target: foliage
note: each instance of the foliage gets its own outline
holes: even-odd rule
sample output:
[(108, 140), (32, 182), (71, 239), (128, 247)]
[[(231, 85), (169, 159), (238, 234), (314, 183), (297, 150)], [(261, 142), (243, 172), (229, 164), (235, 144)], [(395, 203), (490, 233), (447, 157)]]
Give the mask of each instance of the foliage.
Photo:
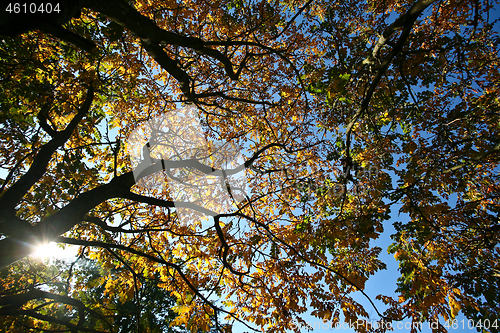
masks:
[[(71, 321), (79, 321), (81, 316), (96, 330), (104, 331), (112, 329), (118, 332), (182, 332), (180, 327), (169, 327), (177, 314), (170, 308), (175, 307), (176, 302), (165, 289), (158, 287), (157, 281), (137, 276), (137, 288), (133, 290), (133, 296), (122, 294), (120, 270), (115, 269), (105, 270), (91, 260), (79, 258), (72, 262), (58, 259), (52, 260), (29, 257), (17, 262), (2, 271), (1, 279), (3, 300), (24, 295), (31, 295), (30, 299), (24, 299), (25, 304), (3, 303), (1, 327), (4, 331), (15, 332), (26, 332), (31, 326), (39, 330), (72, 328)], [(40, 319), (52, 318), (47, 322), (33, 320), (33, 317)], [(23, 309), (16, 308), (23, 304)], [(110, 286), (115, 286), (113, 291)]]
[[(158, 318), (171, 317), (172, 329), (230, 331), (234, 322), (270, 332), (302, 330), (306, 311), (325, 321), (368, 319), (368, 311), (352, 295), (358, 291), (371, 302), (380, 321), (440, 322), (436, 330), (446, 332), (444, 324), (461, 312), (470, 319), (499, 319), (499, 190), (500, 128), (498, 66), (499, 40), (494, 1), (417, 0), (365, 1), (230, 1), (82, 0), (62, 11), (66, 13), (53, 23), (38, 20), (14, 30), (1, 26), (0, 61), (0, 162), (1, 172), (0, 260), (2, 272), (0, 311), (4, 325), (84, 331), (165, 331)], [(242, 149), (241, 167), (224, 170), (215, 153), (202, 157), (180, 153), (165, 160), (149, 155), (150, 164), (138, 178), (128, 155), (127, 138), (139, 125), (169, 114), (182, 105), (196, 108), (210, 152), (222, 141)], [(180, 203), (171, 187), (145, 187), (159, 177), (177, 179), (193, 170), (210, 178), (217, 172), (225, 177), (244, 169), (248, 191), (228, 211), (220, 212), (214, 200), (202, 206), (199, 201)], [(387, 265), (378, 258), (382, 250), (372, 244), (391, 222), (395, 228), (389, 250), (399, 262), (398, 298), (376, 295), (387, 307), (379, 310), (364, 291), (367, 279)], [(80, 257), (97, 262), (100, 268), (34, 264), (24, 259), (38, 245), (49, 240), (82, 246)], [(411, 218), (407, 222), (390, 215), (397, 205)], [(150, 301), (145, 308), (136, 309), (143, 296)], [(135, 318), (115, 316), (137, 310)], [(360, 331), (372, 331), (373, 327), (355, 327)], [(74, 283), (62, 283), (75, 274)]]

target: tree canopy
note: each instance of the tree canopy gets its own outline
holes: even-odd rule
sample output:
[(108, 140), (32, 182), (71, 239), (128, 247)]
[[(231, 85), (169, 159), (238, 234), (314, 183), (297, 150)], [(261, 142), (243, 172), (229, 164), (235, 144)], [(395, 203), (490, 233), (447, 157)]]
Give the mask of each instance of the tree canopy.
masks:
[[(245, 325), (247, 330), (274, 332), (307, 330), (303, 315), (309, 313), (327, 322), (362, 322), (374, 311), (379, 322), (433, 322), (435, 331), (446, 332), (445, 323), (461, 313), (471, 320), (500, 319), (499, 207), (500, 115), (499, 30), (495, 0), (281, 1), (237, 0), (204, 1), (110, 0), (60, 1), (59, 13), (38, 4), (32, 17), (25, 7), (2, 8), (0, 31), (0, 192), (0, 323), (6, 331), (64, 330), (74, 332), (116, 332), (129, 329), (144, 333), (165, 330), (161, 320), (190, 331), (231, 331), (231, 324)], [(78, 259), (91, 266), (33, 263), (28, 256), (41, 244), (51, 241), (81, 246)], [(388, 250), (398, 260), (400, 277), (394, 295), (374, 295), (364, 292), (367, 279), (386, 267), (379, 254)], [(395, 230), (387, 250), (373, 244), (391, 224)], [(366, 323), (354, 327), (359, 332), (378, 330)], [(353, 294), (361, 293), (371, 308), (357, 302)], [(387, 306), (380, 310), (372, 300), (376, 298)], [(398, 211), (409, 216), (408, 221), (398, 217)], [(135, 315), (127, 319), (127, 305)], [(497, 326), (485, 330), (498, 333)]]

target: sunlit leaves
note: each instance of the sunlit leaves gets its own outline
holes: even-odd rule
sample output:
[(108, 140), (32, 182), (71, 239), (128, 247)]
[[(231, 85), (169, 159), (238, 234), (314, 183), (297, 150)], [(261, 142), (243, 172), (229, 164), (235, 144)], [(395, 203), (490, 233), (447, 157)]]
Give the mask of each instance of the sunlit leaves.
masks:
[[(141, 302), (141, 291), (155, 297), (172, 296), (176, 301), (165, 304), (172, 327), (181, 325), (188, 331), (229, 330), (232, 320), (266, 331), (303, 330), (305, 312), (332, 323), (368, 318), (370, 311), (350, 296), (363, 291), (369, 278), (387, 265), (379, 259), (382, 249), (372, 244), (386, 228), (397, 203), (411, 220), (396, 223), (391, 251), (399, 263), (398, 298), (378, 296), (387, 306), (384, 320), (450, 320), (461, 312), (472, 318), (498, 316), (498, 163), (499, 159), (498, 38), (495, 23), (488, 20), (488, 2), (437, 2), (426, 9), (418, 9), (422, 1), (314, 2), (221, 1), (216, 4), (202, 1), (140, 1), (92, 3), (63, 27), (96, 43), (97, 49), (85, 53), (66, 41), (37, 31), (3, 39), (0, 45), (2, 84), (0, 92), (2, 129), (0, 151), (4, 192), (9, 190), (27, 172), (40, 151), (78, 116), (91, 85), (96, 91), (90, 108), (65, 142), (54, 149), (43, 175), (34, 180), (20, 201), (5, 213), (14, 221), (50, 227), (58, 213), (80, 200), (66, 241), (88, 246), (80, 254), (98, 262), (101, 268), (80, 268), (71, 283), (72, 295), (105, 317), (118, 313), (135, 317), (140, 326), (154, 331)], [(198, 134), (208, 142), (225, 141), (241, 149), (248, 184), (246, 196), (217, 216), (202, 216), (207, 209), (217, 211), (214, 201), (199, 208), (177, 206), (174, 188), (139, 186), (124, 177), (133, 169), (126, 152), (131, 149), (125, 141), (135, 128), (188, 104), (198, 111), (200, 126), (184, 140), (191, 143)], [(37, 282), (23, 267), (13, 266), (3, 281), (3, 292)], [(110, 331), (132, 327), (131, 320), (116, 319), (109, 328), (99, 315), (90, 324)], [(75, 308), (46, 307), (46, 315), (66, 314), (73, 325), (78, 321)], [(121, 9), (145, 19), (138, 25), (119, 16)], [(163, 170), (154, 175), (184, 179), (180, 170)], [(50, 321), (32, 317), (25, 324), (47, 328)], [(420, 12), (416, 19), (396, 19), (415, 6)], [(43, 306), (39, 299), (24, 304), (32, 310)], [(172, 159), (182, 161), (184, 155), (172, 149)], [(203, 192), (190, 203), (203, 204)], [(184, 125), (170, 120), (171, 129)], [(213, 154), (211, 166), (220, 168)], [(207, 152), (218, 148), (207, 144)]]

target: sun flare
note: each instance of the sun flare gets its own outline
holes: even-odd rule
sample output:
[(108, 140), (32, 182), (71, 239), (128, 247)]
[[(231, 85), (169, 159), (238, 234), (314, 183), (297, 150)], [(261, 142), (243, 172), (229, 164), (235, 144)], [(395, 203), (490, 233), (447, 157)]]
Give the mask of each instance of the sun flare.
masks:
[(32, 255), (39, 258), (61, 258), (59, 259), (73, 257), (77, 254), (78, 247), (69, 245), (66, 245), (65, 248), (60, 247), (56, 242), (52, 242), (41, 245), (39, 245), (36, 250)]

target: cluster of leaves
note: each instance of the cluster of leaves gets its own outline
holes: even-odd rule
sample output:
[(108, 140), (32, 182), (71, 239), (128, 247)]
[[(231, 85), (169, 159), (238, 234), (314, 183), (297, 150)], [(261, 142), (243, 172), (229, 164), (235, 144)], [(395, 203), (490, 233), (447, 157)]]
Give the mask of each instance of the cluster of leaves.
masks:
[[(399, 299), (378, 295), (387, 306), (385, 312), (374, 307), (381, 321), (435, 321), (453, 319), (460, 310), (470, 319), (500, 318), (498, 285), (499, 265), (499, 139), (498, 29), (491, 1), (398, 0), (384, 1), (295, 1), (223, 0), (213, 4), (207, 1), (81, 0), (78, 14), (52, 24), (41, 21), (2, 38), (0, 45), (0, 127), (1, 207), (0, 226), (0, 263), (2, 267), (0, 314), (5, 327), (83, 331), (166, 331), (180, 327), (192, 331), (229, 331), (233, 322), (271, 332), (303, 329), (306, 325), (302, 315), (308, 311), (322, 320), (355, 322), (370, 315), (352, 296), (358, 291), (374, 305), (364, 290), (367, 279), (387, 266), (379, 258), (382, 249), (372, 245), (390, 219), (391, 205), (400, 204), (411, 220), (396, 222), (391, 251), (399, 262), (401, 276), (396, 287)], [(152, 161), (138, 179), (128, 158), (126, 139), (139, 124), (168, 114), (181, 105), (195, 107), (207, 139), (228, 142), (242, 150), (241, 168), (220, 170), (220, 162), (177, 156), (170, 160)], [(173, 188), (141, 186), (179, 174), (190, 168), (208, 176), (216, 171), (227, 176), (245, 168), (249, 191), (229, 211), (219, 212), (216, 202), (177, 202)], [(100, 266), (45, 266), (22, 261), (39, 244), (50, 240), (82, 246), (80, 256)], [(374, 329), (357, 325), (359, 332)]]

